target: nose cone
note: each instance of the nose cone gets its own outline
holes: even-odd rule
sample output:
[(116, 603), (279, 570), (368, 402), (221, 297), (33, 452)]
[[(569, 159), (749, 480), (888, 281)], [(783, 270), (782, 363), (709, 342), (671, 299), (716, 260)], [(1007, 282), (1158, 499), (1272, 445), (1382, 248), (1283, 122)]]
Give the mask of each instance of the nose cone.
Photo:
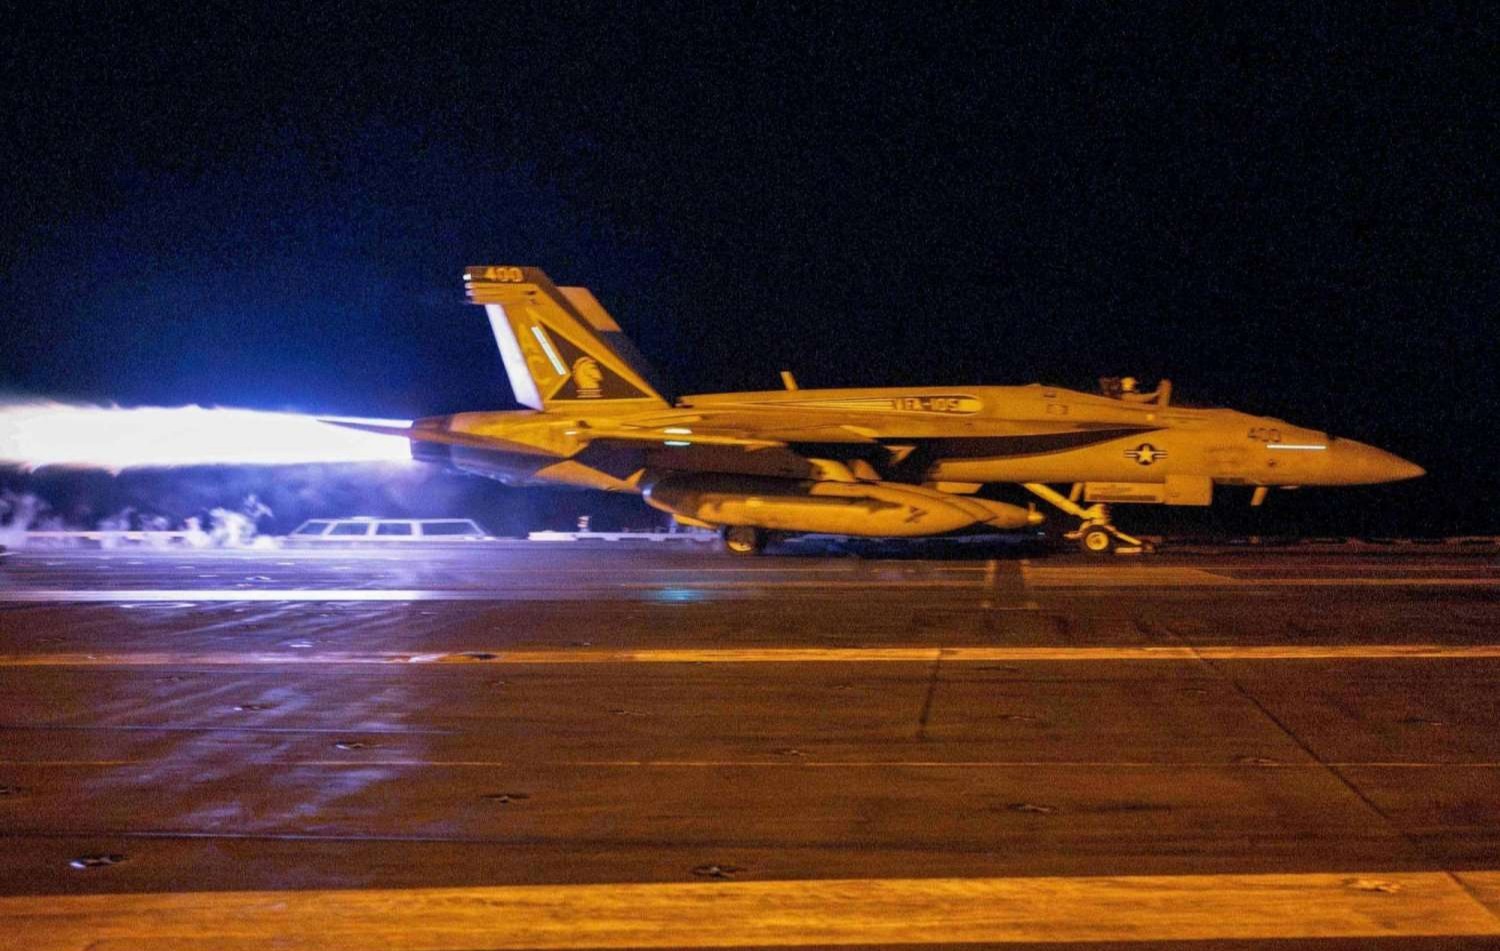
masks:
[(1368, 484), (1392, 482), (1415, 478), (1426, 474), (1423, 468), (1398, 456), (1375, 447), (1347, 439), (1334, 439), (1329, 446), (1329, 473), (1335, 482), (1342, 484)]

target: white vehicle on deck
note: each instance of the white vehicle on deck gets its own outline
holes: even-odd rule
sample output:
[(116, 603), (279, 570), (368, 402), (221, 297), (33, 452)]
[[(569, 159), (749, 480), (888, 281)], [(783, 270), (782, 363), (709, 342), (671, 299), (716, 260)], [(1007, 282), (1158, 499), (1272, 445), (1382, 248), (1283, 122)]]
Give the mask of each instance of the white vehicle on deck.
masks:
[(405, 543), (456, 543), (494, 541), (493, 537), (472, 520), (447, 518), (432, 519), (361, 517), (330, 519), (311, 519), (298, 526), (285, 540), (292, 545), (398, 544)]

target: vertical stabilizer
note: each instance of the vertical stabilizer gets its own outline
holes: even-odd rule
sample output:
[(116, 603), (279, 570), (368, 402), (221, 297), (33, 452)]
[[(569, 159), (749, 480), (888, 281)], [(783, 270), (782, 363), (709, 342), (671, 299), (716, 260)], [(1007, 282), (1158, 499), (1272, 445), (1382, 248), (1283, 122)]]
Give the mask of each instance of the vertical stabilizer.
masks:
[(515, 396), (519, 403), (538, 409), (626, 402), (644, 405), (666, 405), (635, 350), (606, 311), (586, 288), (557, 288), (539, 268), (511, 266), (469, 266), (464, 274), (469, 302), (485, 307)]

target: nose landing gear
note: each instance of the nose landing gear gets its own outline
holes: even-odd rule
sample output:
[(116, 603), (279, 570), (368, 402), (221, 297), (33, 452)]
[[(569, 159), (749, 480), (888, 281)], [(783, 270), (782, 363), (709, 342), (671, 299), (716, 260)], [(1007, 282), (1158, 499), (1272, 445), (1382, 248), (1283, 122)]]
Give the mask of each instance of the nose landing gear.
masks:
[(1121, 531), (1111, 523), (1107, 505), (1100, 503), (1085, 507), (1042, 483), (1023, 483), (1026, 489), (1063, 511), (1080, 519), (1082, 523), (1077, 530), (1063, 535), (1067, 539), (1077, 541), (1084, 552), (1094, 555), (1147, 551), (1151, 547), (1142, 540)]
[(1080, 529), (1079, 536), (1079, 542), (1082, 549), (1091, 554), (1106, 554), (1115, 546), (1115, 539), (1109, 531), (1101, 526), (1092, 526), (1085, 529)]

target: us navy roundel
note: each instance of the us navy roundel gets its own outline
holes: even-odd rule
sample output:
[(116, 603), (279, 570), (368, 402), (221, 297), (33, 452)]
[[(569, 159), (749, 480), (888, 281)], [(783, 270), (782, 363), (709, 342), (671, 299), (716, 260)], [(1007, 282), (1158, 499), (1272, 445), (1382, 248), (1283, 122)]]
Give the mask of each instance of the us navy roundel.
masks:
[(1142, 466), (1148, 466), (1167, 456), (1166, 450), (1158, 448), (1149, 443), (1144, 443), (1139, 446), (1125, 452), (1125, 456), (1135, 461)]

